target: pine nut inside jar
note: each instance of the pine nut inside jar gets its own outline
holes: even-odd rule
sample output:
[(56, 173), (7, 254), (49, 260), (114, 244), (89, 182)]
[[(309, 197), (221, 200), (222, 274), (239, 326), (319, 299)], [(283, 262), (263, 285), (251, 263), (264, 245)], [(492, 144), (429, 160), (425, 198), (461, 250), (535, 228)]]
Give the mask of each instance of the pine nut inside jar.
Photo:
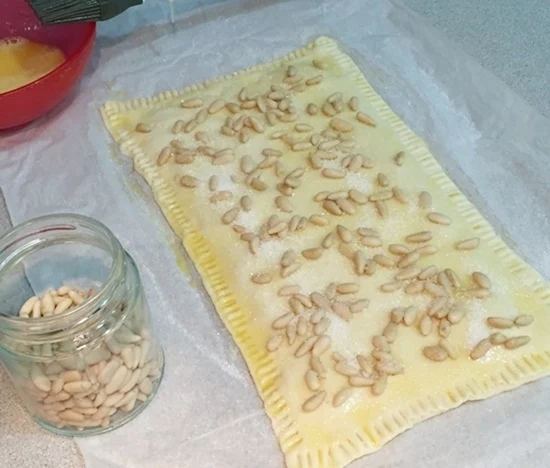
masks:
[(109, 431), (129, 421), (142, 411), (154, 396), (161, 380), (164, 366), (163, 353), (152, 329), (150, 313), (135, 263), (108, 228), (95, 220), (78, 215), (66, 214), (45, 216), (31, 220), (15, 228), (0, 239), (0, 359), (30, 414), (39, 424), (50, 430), (63, 435), (87, 435)]

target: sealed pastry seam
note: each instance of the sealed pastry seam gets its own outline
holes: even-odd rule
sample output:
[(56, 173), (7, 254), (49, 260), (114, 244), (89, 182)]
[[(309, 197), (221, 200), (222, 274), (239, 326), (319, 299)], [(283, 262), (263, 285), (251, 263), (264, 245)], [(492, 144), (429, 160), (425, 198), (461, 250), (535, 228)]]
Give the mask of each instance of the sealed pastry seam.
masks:
[[(335, 41), (321, 36), (309, 45), (277, 60), (178, 91), (168, 91), (153, 97), (124, 102), (107, 102), (100, 111), (110, 133), (120, 146), (122, 152), (133, 158), (135, 167), (151, 187), (155, 198), (175, 232), (182, 240), (201, 277), (218, 313), (243, 354), (286, 458), (288, 466), (312, 467), (342, 466), (361, 456), (375, 451), (398, 434), (419, 422), (455, 407), (466, 401), (486, 398), (548, 374), (550, 369), (550, 352), (540, 335), (550, 328), (547, 317), (550, 305), (550, 288), (535, 270), (524, 263), (495, 233), (493, 229), (444, 172), (424, 144), (387, 105), (368, 83), (351, 58), (339, 50)], [(266, 351), (265, 338), (270, 333), (259, 326), (254, 306), (259, 303), (243, 296), (231, 275), (232, 266), (221, 257), (217, 236), (207, 233), (191, 207), (187, 208), (176, 191), (181, 188), (161, 171), (154, 158), (134, 131), (137, 116), (149, 116), (179, 99), (191, 98), (227, 82), (231, 83), (260, 72), (268, 73), (298, 62), (311, 56), (326, 59), (334, 64), (335, 73), (342, 72), (346, 75), (337, 79), (348, 80), (358, 91), (359, 99), (396, 138), (399, 146), (429, 181), (434, 196), (441, 200), (441, 205), (452, 211), (462, 230), (479, 238), (488, 264), (498, 270), (497, 277), (519, 285), (516, 293), (498, 290), (514, 300), (515, 308), (523, 314), (533, 314), (540, 331), (528, 346), (508, 351), (501, 366), (490, 361), (473, 361), (463, 353), (457, 361), (449, 361), (448, 366), (456, 366), (458, 377), (446, 376), (444, 369), (448, 362), (433, 364), (427, 371), (415, 356), (414, 364), (422, 376), (419, 381), (403, 380), (392, 390), (378, 397), (368, 395), (368, 409), (347, 408), (343, 421), (338, 420), (339, 408), (328, 407), (317, 413), (301, 413), (296, 405), (294, 391), (284, 374), (296, 370), (287, 357), (283, 363), (278, 354)], [(483, 337), (480, 326), (472, 326), (464, 332), (465, 347), (472, 348), (467, 336)], [(319, 429), (325, 420), (339, 430)], [(448, 380), (444, 386), (434, 384), (438, 376)], [(478, 318), (485, 319), (484, 308), (475, 310)], [(405, 342), (417, 342), (410, 335), (406, 335)], [(300, 373), (294, 380), (302, 382), (304, 377)], [(424, 391), (418, 392), (417, 385), (424, 385)], [(450, 242), (448, 234), (438, 231)], [(361, 406), (362, 400), (356, 400), (356, 406)], [(387, 388), (392, 388), (391, 376)], [(305, 391), (295, 391), (301, 396)]]

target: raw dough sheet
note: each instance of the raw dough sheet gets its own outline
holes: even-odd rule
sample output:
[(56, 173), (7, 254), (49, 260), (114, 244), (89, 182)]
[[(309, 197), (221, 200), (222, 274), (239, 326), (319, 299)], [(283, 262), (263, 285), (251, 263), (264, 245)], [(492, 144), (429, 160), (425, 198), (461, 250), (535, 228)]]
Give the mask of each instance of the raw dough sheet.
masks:
[[(51, 212), (75, 212), (94, 217), (108, 225), (137, 262), (166, 358), (167, 371), (156, 399), (135, 421), (105, 436), (74, 439), (88, 468), (259, 467), (281, 468), (283, 456), (241, 355), (214, 309), (193, 269), (183, 270), (183, 250), (140, 176), (134, 175), (131, 159), (120, 155), (107, 134), (97, 109), (108, 100), (126, 100), (188, 85), (254, 65), (288, 53), (322, 34), (338, 39), (385, 101), (428, 145), (444, 169), (513, 249), (544, 275), (550, 278), (550, 193), (547, 189), (550, 172), (546, 159), (550, 152), (549, 121), (421, 17), (394, 0), (352, 0), (344, 2), (317, 0), (244, 0), (225, 2), (197, 11), (193, 8), (216, 0), (202, 0), (198, 2), (176, 1), (177, 22), (174, 28), (167, 24), (168, 11), (166, 2), (149, 2), (99, 26), (97, 45), (89, 68), (72, 96), (46, 117), (21, 130), (0, 136), (0, 183), (14, 224)], [(352, 463), (352, 467), (433, 468), (548, 466), (547, 426), (550, 415), (550, 379), (542, 379), (481, 402), (470, 403), (419, 424), (379, 450)], [(22, 410), (10, 398), (0, 403), (4, 433), (0, 446), (0, 465), (42, 459), (68, 466), (77, 464), (61, 450), (59, 438), (45, 436), (30, 420), (24, 421)]]
[[(376, 451), (391, 438), (420, 421), (474, 399), (482, 399), (545, 375), (550, 367), (550, 351), (544, 340), (550, 330), (549, 311), (550, 291), (535, 271), (522, 262), (504, 243), (447, 176), (425, 146), (387, 106), (366, 81), (357, 66), (329, 38), (324, 38), (279, 60), (177, 92), (168, 91), (157, 96), (123, 103), (110, 101), (101, 109), (107, 126), (124, 153), (133, 157), (136, 170), (147, 180), (163, 212), (191, 256), (220, 315), (242, 351), (290, 466), (341, 466), (362, 455)], [(417, 262), (421, 269), (433, 264), (456, 271), (462, 284), (452, 295), (454, 307), (465, 309), (466, 318), (453, 327), (448, 339), (457, 350), (457, 358), (435, 363), (422, 356), (423, 347), (437, 344), (439, 337), (435, 329), (425, 338), (419, 331), (421, 319), (437, 297), (380, 291), (382, 284), (392, 282), (397, 270), (380, 266), (374, 276), (355, 276), (353, 263), (337, 250), (348, 241), (338, 240), (317, 261), (302, 257), (299, 270), (288, 275), (278, 270), (281, 256), (291, 248), (298, 252), (320, 246), (320, 240), (341, 223), (353, 233), (352, 250), (361, 249), (369, 256), (387, 253), (388, 244), (405, 242), (406, 235), (429, 229), (438, 251)], [(331, 282), (359, 284), (359, 289), (341, 300), (348, 304), (363, 298), (371, 300), (366, 310), (348, 317), (333, 313), (327, 335), (331, 349), (321, 356), (328, 371), (321, 388), (323, 404), (312, 412), (304, 411), (304, 402), (317, 393), (303, 383), (309, 360), (296, 349), (314, 333), (310, 324), (307, 336), (289, 340), (271, 323), (292, 310), (277, 292), (283, 286), (296, 283), (304, 294), (325, 291)], [(318, 226), (310, 220), (304, 230), (280, 238), (276, 232), (265, 236), (253, 256), (230, 224), (255, 233), (273, 212), (288, 222), (292, 215), (275, 207), (277, 176), (265, 175), (268, 188), (257, 191), (229, 177), (239, 171), (241, 156), (250, 153), (258, 165), (263, 147), (283, 152), (271, 159), (282, 161), (286, 169), (280, 181), (293, 169), (306, 168), (304, 182), (289, 199), (299, 215), (320, 214), (329, 225)], [(352, 150), (330, 149), (339, 157), (319, 163), (325, 170), (341, 171), (341, 159), (360, 151), (370, 155), (374, 166), (363, 164), (363, 169), (349, 170), (342, 180), (321, 176), (321, 169), (307, 163), (314, 151), (291, 149), (295, 143), (269, 137), (278, 129), (293, 135), (296, 141), (308, 141), (311, 132), (341, 127), (331, 117), (309, 117), (304, 109), (309, 101), (321, 106), (326, 97), (343, 90), (345, 104), (352, 95), (358, 96), (359, 108), (377, 122), (375, 129), (358, 121), (348, 107), (336, 117), (353, 124), (339, 136), (351, 135)], [(258, 109), (238, 111), (262, 117), (249, 131), (250, 138), (240, 145), (237, 135), (219, 133), (225, 119), (233, 114), (225, 109), (208, 114), (207, 107), (219, 97), (234, 102), (241, 88), (256, 96), (284, 79), (289, 64), (307, 79), (321, 74), (323, 83), (290, 94), (299, 119), (269, 127)], [(351, 396), (341, 405), (332, 400), (348, 384), (329, 352), (339, 352), (350, 364), (358, 354), (370, 354), (372, 337), (383, 332), (393, 307), (415, 305), (421, 311), (410, 327), (399, 326), (399, 333), (390, 350), (405, 373), (389, 377), (386, 391), (379, 395), (365, 387), (352, 387)], [(409, 203), (386, 200), (389, 216), (380, 216), (374, 203), (360, 203), (342, 216), (332, 216), (323, 201), (312, 202), (313, 195), (320, 190), (336, 191), (353, 189), (372, 196), (395, 185), (404, 188)], [(473, 361), (468, 354), (483, 339), (500, 330), (486, 326), (486, 317), (495, 316), (513, 319), (522, 314), (534, 315), (535, 324), (503, 330), (508, 337), (527, 335), (532, 341), (517, 350), (495, 345), (483, 358)], [(489, 299), (470, 297), (475, 285), (469, 276), (475, 271), (486, 272), (493, 282)], [(176, 137), (191, 155), (175, 165), (172, 155), (158, 164), (159, 153)], [(218, 151), (230, 147), (228, 164), (212, 165), (212, 155), (195, 155), (194, 149), (208, 145)], [(382, 247), (364, 246), (355, 232), (358, 227), (374, 228), (384, 241)], [(482, 245), (472, 252), (455, 249), (457, 241), (479, 236)], [(418, 194), (424, 189), (432, 193), (433, 209), (418, 208)], [(239, 211), (238, 198), (249, 194), (253, 207), (229, 218), (230, 210)], [(440, 211), (454, 220), (451, 226), (431, 222), (425, 218)], [(204, 121), (190, 132), (182, 129), (203, 106)], [(266, 351), (266, 343), (275, 336), (284, 336), (274, 353)], [(304, 137), (292, 127), (301, 121), (314, 126)], [(209, 203), (209, 197), (220, 192), (231, 193), (232, 199)], [(208, 180), (215, 173), (220, 186), (209, 191)], [(268, 284), (255, 284), (253, 274), (269, 277)], [(143, 121), (153, 129), (145, 133), (133, 131)], [(202, 129), (208, 139), (198, 143), (193, 135)], [(394, 155), (403, 150), (403, 166), (395, 164)], [(322, 61), (326, 69), (316, 70), (311, 59)], [(389, 187), (375, 175), (381, 172), (389, 177)], [(183, 119), (175, 134), (173, 128), (176, 120)], [(272, 164), (259, 172), (273, 172)], [(309, 320), (311, 312), (300, 313)]]

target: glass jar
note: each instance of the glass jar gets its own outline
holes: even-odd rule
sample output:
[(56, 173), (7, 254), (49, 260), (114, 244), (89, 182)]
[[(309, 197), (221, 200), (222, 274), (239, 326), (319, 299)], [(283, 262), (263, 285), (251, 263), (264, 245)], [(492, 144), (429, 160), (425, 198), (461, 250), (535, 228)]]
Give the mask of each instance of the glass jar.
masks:
[(8, 372), (30, 414), (40, 424), (51, 431), (65, 435), (95, 434), (111, 430), (130, 420), (142, 411), (155, 394), (163, 374), (164, 356), (151, 327), (150, 314), (136, 265), (108, 228), (93, 219), (74, 214), (58, 214), (33, 219), (15, 228), (0, 239), (0, 360)]

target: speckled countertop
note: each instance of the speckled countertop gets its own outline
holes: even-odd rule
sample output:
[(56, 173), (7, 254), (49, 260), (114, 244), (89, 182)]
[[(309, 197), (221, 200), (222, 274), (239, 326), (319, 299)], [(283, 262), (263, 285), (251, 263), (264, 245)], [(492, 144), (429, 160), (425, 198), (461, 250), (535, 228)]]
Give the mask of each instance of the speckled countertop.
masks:
[(487, 69), (492, 72), (543, 114), (550, 118), (550, 0), (529, 0), (525, 2), (514, 0), (401, 0), (410, 8), (427, 19)]
[[(550, 62), (547, 57), (550, 46), (550, 2), (546, 0), (531, 0), (521, 3), (513, 0), (428, 0), (402, 0), (408, 7), (425, 17), (451, 39), (546, 116), (550, 116)], [(0, 467), (35, 468), (49, 467), (64, 468), (83, 468), (83, 460), (74, 441), (47, 433), (29, 420), (4, 372), (0, 367)], [(9, 227), (9, 219), (0, 191), (0, 234)], [(216, 0), (191, 0), (185, 9), (190, 10), (194, 4), (201, 5), (218, 2)]]

